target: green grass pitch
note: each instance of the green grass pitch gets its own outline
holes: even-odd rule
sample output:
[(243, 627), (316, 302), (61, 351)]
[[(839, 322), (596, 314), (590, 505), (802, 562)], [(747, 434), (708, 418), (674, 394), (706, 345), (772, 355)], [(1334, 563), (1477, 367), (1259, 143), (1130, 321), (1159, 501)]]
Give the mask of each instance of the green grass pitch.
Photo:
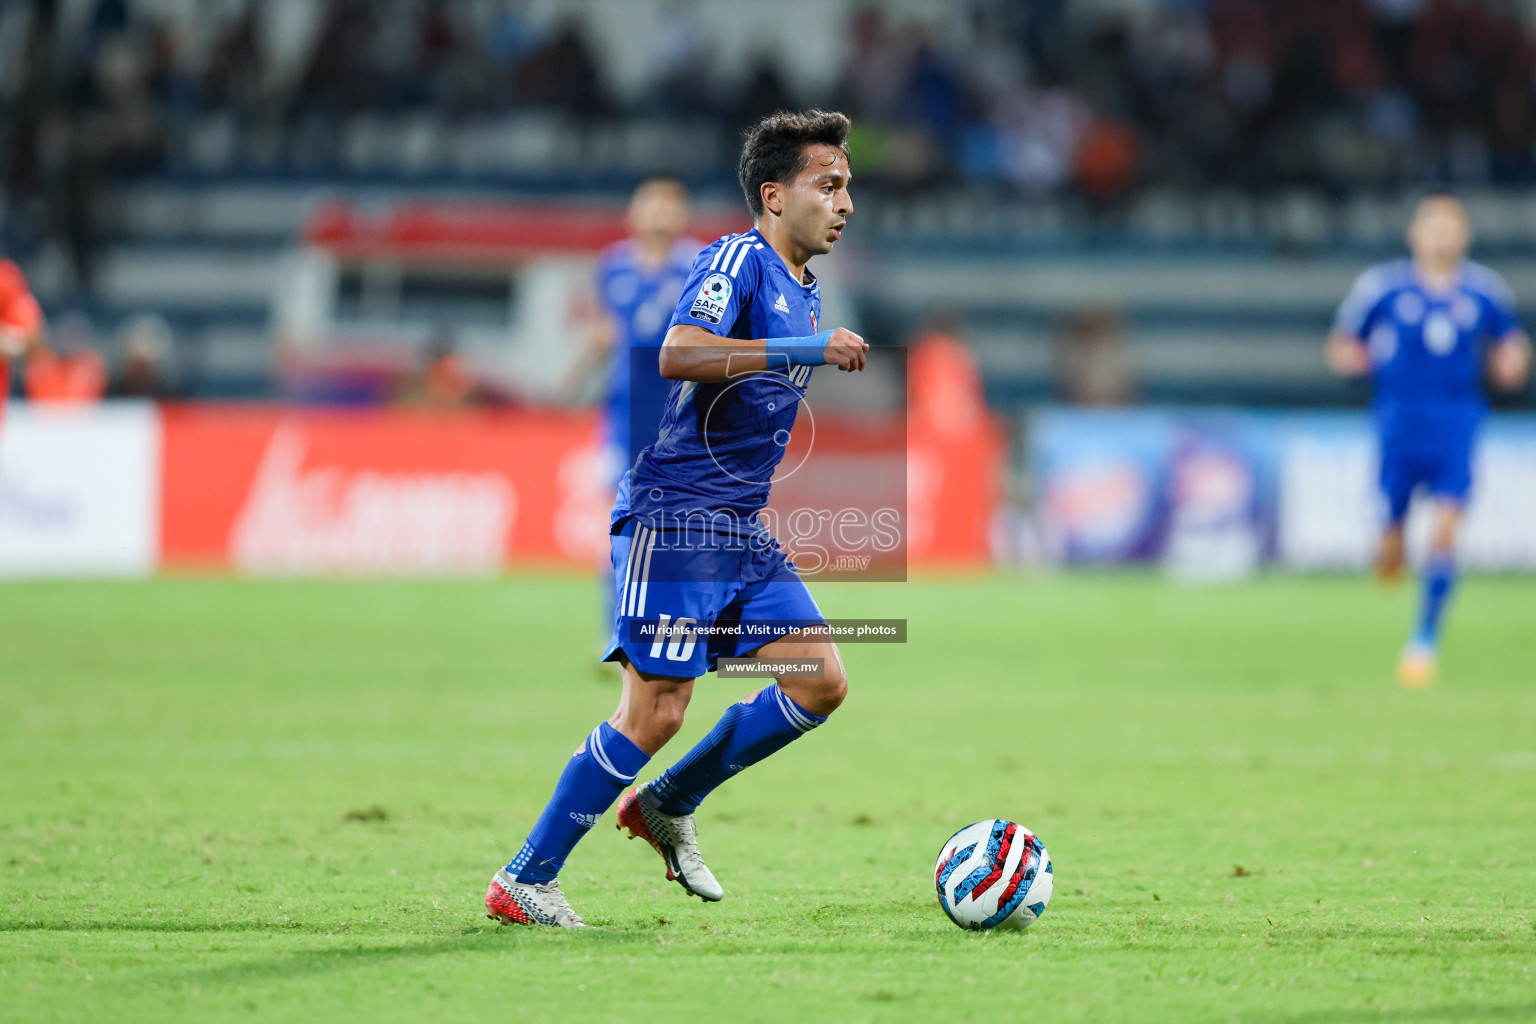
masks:
[[(487, 879), (516, 849), (570, 751), (613, 704), (617, 686), (591, 669), (597, 614), (591, 582), (573, 578), (435, 582), (244, 582), (198, 579), (0, 586), (0, 1019), (7, 1021), (949, 1020), (1339, 1022), (1536, 1021), (1536, 580), (1471, 578), (1456, 599), (1438, 685), (1426, 692), (1399, 692), (1390, 671), (1413, 604), (1412, 587), (1385, 594), (1363, 579), (1277, 577), (1229, 587), (1179, 588), (1146, 575), (821, 586), (828, 614), (908, 617), (907, 646), (846, 646), (851, 698), (829, 724), (715, 793), (699, 812), (703, 847), (729, 896), (706, 907), (665, 882), (658, 857), (602, 820), (562, 875), (574, 904), (598, 930), (567, 934), (491, 926), (480, 906)], [(1056, 898), (1028, 933), (962, 933), (936, 907), (930, 865), (957, 827), (993, 815), (1018, 819), (1041, 834), (1056, 863)], [(687, 728), (645, 777), (685, 750), (749, 684), (703, 680)]]

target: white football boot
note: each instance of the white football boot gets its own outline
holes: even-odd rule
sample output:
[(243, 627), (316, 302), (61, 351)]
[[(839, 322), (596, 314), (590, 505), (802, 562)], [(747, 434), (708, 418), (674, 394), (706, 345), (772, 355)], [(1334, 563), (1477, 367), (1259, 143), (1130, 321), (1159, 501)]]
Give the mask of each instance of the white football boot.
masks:
[(517, 882), (502, 868), (496, 872), (488, 888), (485, 901), (488, 916), (502, 924), (516, 924), (573, 928), (587, 927), (569, 904), (557, 880), (541, 884)]
[(668, 879), (676, 881), (690, 894), (710, 903), (721, 900), (725, 892), (704, 862), (698, 849), (696, 829), (693, 815), (670, 816), (661, 812), (648, 784), (630, 791), (622, 797), (617, 808), (618, 829), (629, 829), (631, 839), (637, 836), (646, 840), (662, 857), (666, 865)]

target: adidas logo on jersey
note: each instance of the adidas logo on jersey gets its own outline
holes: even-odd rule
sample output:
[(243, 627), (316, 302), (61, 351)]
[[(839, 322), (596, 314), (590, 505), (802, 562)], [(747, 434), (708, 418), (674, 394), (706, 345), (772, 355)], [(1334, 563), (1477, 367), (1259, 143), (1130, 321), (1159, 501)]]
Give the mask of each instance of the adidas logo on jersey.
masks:
[(774, 305), (775, 310), (785, 314), (790, 312), (789, 307), (784, 295), (780, 293)]

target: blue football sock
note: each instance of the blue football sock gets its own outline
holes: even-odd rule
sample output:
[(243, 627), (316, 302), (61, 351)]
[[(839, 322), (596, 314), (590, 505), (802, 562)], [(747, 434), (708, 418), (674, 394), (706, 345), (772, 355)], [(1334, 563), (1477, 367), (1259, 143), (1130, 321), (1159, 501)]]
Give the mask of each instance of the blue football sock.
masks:
[(649, 760), (649, 756), (605, 721), (592, 732), (569, 761), (558, 781), (554, 792), (519, 853), (507, 866), (508, 873), (519, 882), (544, 883), (555, 878), (572, 849), (636, 776)]
[(1424, 565), (1421, 574), (1422, 590), (1420, 612), (1417, 628), (1413, 642), (1437, 647), (1442, 614), (1456, 583), (1457, 573), (1454, 558), (1447, 555), (1431, 555)]
[(775, 682), (753, 697), (731, 706), (706, 736), (680, 760), (650, 784), (651, 792), (657, 797), (660, 810), (667, 815), (691, 814), (708, 794), (734, 775), (782, 748), (802, 734), (823, 723), (827, 719), (807, 712), (785, 695)]

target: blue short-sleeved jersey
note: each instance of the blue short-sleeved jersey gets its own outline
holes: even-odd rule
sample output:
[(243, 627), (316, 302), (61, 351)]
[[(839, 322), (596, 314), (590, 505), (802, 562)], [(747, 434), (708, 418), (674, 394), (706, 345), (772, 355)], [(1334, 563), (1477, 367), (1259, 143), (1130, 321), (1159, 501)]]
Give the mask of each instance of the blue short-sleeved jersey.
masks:
[(625, 468), (632, 464), (639, 450), (653, 441), (672, 382), (660, 376), (656, 358), (635, 358), (635, 348), (660, 349), (671, 317), (700, 246), (696, 241), (684, 239), (677, 242), (658, 266), (646, 267), (635, 243), (629, 239), (607, 248), (599, 258), (596, 275), (599, 302), (613, 323), (615, 332), (610, 350), (604, 406), (609, 441), (620, 453)]
[(1482, 382), (1485, 347), (1501, 342), (1519, 327), (1510, 290), (1497, 273), (1471, 261), (1464, 262), (1451, 286), (1443, 291), (1427, 288), (1418, 277), (1411, 259), (1403, 259), (1375, 265), (1360, 276), (1340, 307), (1334, 326), (1366, 342), (1370, 354), (1374, 395), (1372, 406), (1384, 444), (1392, 448), (1431, 449), (1468, 446), (1487, 408)]
[[(813, 366), (787, 366), (722, 382), (676, 382), (670, 390), (657, 441), (641, 453), (621, 484), (612, 519), (616, 530), (631, 515), (658, 528), (687, 524), (691, 517), (711, 517), (711, 530), (747, 535), (763, 529), (756, 515), (768, 502), (770, 480), (785, 451)], [(780, 258), (756, 230), (722, 237), (699, 253), (669, 324), (696, 325), (724, 338), (744, 339), (802, 337), (815, 334), (820, 317), (820, 288), (808, 270), (805, 282), (796, 281)]]

